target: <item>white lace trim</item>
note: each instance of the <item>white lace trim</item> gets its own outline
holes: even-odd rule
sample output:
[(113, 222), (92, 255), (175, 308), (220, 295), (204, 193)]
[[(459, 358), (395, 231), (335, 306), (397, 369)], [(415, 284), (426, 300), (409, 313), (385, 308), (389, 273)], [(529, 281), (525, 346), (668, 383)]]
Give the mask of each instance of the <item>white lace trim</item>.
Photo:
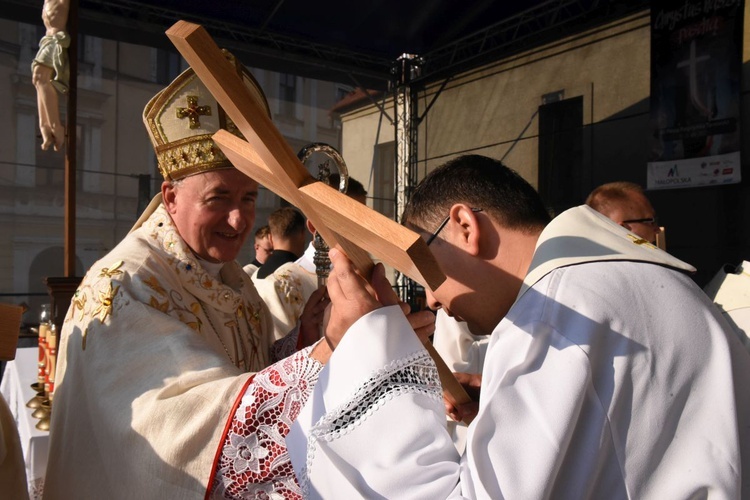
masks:
[(302, 472), (301, 482), (302, 496), (308, 499), (310, 491), (309, 475), (319, 440), (331, 442), (351, 432), (390, 400), (405, 394), (423, 394), (436, 401), (442, 401), (442, 388), (437, 370), (434, 363), (426, 351), (423, 350), (392, 362), (374, 373), (372, 377), (356, 390), (353, 396), (343, 405), (328, 413), (312, 427), (308, 438), (306, 464)]

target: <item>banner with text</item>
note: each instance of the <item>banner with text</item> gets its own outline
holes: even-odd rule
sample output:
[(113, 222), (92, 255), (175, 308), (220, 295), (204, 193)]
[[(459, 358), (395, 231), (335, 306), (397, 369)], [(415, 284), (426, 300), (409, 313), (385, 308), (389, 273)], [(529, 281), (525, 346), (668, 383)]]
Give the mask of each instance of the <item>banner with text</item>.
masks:
[(651, 5), (651, 74), (650, 145), (647, 179), (648, 189), (665, 189), (736, 183), (741, 181), (740, 162), (740, 89), (744, 4), (744, 0), (654, 0)]

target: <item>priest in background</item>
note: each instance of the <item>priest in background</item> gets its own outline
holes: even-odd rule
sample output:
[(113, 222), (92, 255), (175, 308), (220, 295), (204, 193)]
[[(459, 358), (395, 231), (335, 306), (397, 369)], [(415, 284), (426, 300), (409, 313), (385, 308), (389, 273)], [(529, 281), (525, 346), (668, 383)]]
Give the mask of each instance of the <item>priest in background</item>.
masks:
[(268, 225), (264, 225), (255, 232), (254, 239), (254, 250), (255, 254), (252, 262), (244, 266), (243, 269), (251, 277), (268, 258), (273, 253), (273, 247), (270, 238), (270, 230)]
[(306, 241), (305, 217), (297, 208), (286, 206), (275, 210), (269, 215), (268, 222), (271, 244), (273, 252), (252, 276), (254, 281), (262, 280), (273, 274), (283, 264), (297, 260), (304, 252)]
[(620, 181), (604, 184), (596, 188), (590, 193), (585, 202), (588, 206), (601, 213), (637, 236), (652, 244), (656, 244), (658, 236), (662, 230), (658, 224), (654, 208), (646, 196), (642, 186), (631, 182)]
[[(275, 337), (282, 340), (274, 344), (274, 355), (278, 360), (318, 341), (321, 335), (320, 326), (325, 308), (329, 304), (324, 289), (320, 290), (315, 261), (315, 240), (317, 231), (313, 223), (308, 219), (306, 223), (307, 230), (312, 234), (313, 240), (308, 245), (302, 256), (292, 262), (286, 262), (281, 265), (271, 274), (263, 279), (254, 279), (254, 283), (262, 299), (268, 306), (274, 321)], [(360, 203), (366, 204), (367, 191), (359, 181), (349, 177), (346, 195)], [(332, 173), (327, 181), (330, 186), (339, 186), (340, 174)], [(308, 314), (303, 328), (297, 328), (303, 314)], [(287, 335), (292, 330), (296, 331), (300, 335)], [(309, 304), (312, 297), (313, 303)]]

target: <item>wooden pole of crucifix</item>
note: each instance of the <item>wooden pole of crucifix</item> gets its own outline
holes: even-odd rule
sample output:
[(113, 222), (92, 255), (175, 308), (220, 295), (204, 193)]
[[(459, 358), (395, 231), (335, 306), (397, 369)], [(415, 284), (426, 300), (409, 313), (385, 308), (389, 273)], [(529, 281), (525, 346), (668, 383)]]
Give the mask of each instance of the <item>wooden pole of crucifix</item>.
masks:
[[(282, 135), (251, 95), (232, 64), (226, 58), (210, 36), (200, 25), (179, 21), (167, 31), (167, 35), (175, 46), (245, 137), (244, 140), (224, 130), (219, 131), (212, 137), (234, 166), (302, 210), (320, 232), (330, 247), (337, 247), (344, 251), (363, 276), (369, 277), (373, 266), (371, 254), (433, 291), (444, 281), (445, 277), (423, 239), (416, 233), (312, 177), (299, 160)], [(446, 397), (460, 404), (471, 400), (429, 342), (424, 345), (437, 364)]]
[(78, 0), (70, 0), (69, 20), (69, 34), (71, 38), (69, 49), (69, 68), (70, 74), (67, 104), (65, 148), (65, 214), (64, 277), (74, 277), (76, 273), (76, 201), (77, 123), (77, 83), (78, 61)]

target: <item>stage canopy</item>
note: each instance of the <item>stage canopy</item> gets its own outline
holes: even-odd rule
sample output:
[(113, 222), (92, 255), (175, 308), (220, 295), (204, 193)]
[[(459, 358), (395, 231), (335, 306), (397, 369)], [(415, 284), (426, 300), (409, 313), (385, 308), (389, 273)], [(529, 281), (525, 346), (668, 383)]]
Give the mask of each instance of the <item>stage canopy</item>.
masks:
[[(163, 32), (177, 20), (182, 19), (202, 24), (220, 45), (231, 50), (248, 66), (349, 84), (377, 90), (386, 90), (393, 79), (395, 61), (405, 52), (423, 57), (421, 73), (414, 83), (435, 81), (530, 47), (556, 39), (648, 6), (649, 2), (641, 0), (534, 0), (511, 1), (481, 0), (469, 2), (446, 0), (411, 2), (400, 0), (372, 0), (365, 2), (334, 0), (317, 1), (301, 0), (157, 0), (150, 2), (127, 0), (79, 0), (79, 33), (174, 50)], [(39, 25), (42, 0), (0, 0), (0, 8), (7, 17)]]

